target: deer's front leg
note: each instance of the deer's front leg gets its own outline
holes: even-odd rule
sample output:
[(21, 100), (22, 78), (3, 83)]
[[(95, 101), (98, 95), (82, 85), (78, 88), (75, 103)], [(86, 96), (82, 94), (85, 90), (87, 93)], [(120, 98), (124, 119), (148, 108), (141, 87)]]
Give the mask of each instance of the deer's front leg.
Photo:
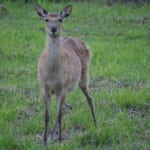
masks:
[(43, 97), (45, 108), (45, 125), (44, 138), (44, 146), (48, 145), (47, 144), (48, 129), (48, 125), (50, 118), (49, 107), (50, 109), (50, 94), (48, 94), (45, 90), (43, 93)]
[(59, 142), (61, 142), (61, 136), (62, 138), (61, 133), (61, 127), (62, 117), (62, 113), (63, 115), (62, 111), (65, 101), (65, 95), (61, 96), (63, 97), (59, 97), (61, 98), (57, 100), (59, 100), (58, 103), (58, 112), (57, 117), (59, 129)]
[(65, 94), (63, 94), (58, 96), (57, 97), (57, 101), (58, 103), (57, 108), (58, 106), (57, 111), (57, 116), (55, 125), (52, 132), (51, 139), (53, 140), (54, 135), (56, 131), (57, 127), (59, 127), (59, 141), (60, 143), (62, 138), (60, 137), (62, 137), (61, 134), (61, 124), (63, 112), (63, 108), (65, 103), (65, 96), (66, 98)]

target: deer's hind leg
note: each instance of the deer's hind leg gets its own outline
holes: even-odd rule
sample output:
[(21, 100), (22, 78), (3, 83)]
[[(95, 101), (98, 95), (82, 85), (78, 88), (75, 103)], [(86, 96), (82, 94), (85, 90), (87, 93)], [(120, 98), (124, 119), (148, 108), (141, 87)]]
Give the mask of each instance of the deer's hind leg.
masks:
[(86, 97), (86, 99), (90, 107), (91, 111), (91, 112), (95, 126), (97, 127), (95, 115), (94, 110), (93, 101), (91, 95), (89, 93), (89, 86), (88, 79), (89, 81), (88, 70), (88, 66), (87, 66), (83, 69), (82, 70), (81, 77), (80, 81), (79, 86), (81, 90)]

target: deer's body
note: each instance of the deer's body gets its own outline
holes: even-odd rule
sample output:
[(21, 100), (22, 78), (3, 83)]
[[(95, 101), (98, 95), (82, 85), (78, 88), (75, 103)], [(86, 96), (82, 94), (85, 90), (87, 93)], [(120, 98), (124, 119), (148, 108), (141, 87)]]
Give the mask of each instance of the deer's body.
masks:
[[(79, 85), (80, 81), (82, 82), (81, 76), (83, 68), (88, 68), (89, 56), (89, 52), (87, 48), (82, 41), (79, 40), (75, 38), (69, 37), (64, 37), (60, 39), (56, 38), (52, 40), (48, 38), (45, 49), (42, 53), (40, 58), (38, 70), (38, 75), (41, 82), (41, 84), (43, 88), (47, 86), (49, 88), (48, 91), (49, 92), (53, 94), (55, 93), (55, 94), (60, 90), (62, 89), (59, 89), (61, 86), (66, 93), (72, 90), (77, 86)], [(86, 64), (82, 59), (84, 58), (86, 60)]]
[(47, 132), (50, 115), (49, 114), (49, 110), (50, 100), (51, 94), (55, 94), (57, 98), (58, 103), (57, 118), (54, 129), (52, 131), (52, 139), (58, 125), (59, 129), (59, 141), (61, 141), (61, 128), (62, 110), (64, 103), (65, 105), (65, 100), (66, 94), (72, 90), (76, 87), (79, 86), (86, 97), (89, 104), (94, 121), (96, 126), (96, 123), (93, 106), (92, 99), (89, 94), (88, 89), (88, 67), (90, 56), (89, 51), (85, 44), (80, 40), (76, 38), (70, 37), (60, 37), (61, 28), (60, 28), (62, 20), (70, 15), (72, 8), (71, 6), (67, 6), (66, 8), (62, 10), (60, 14), (50, 14), (45, 10), (38, 5), (36, 5), (36, 10), (39, 15), (47, 22), (47, 29), (46, 27), (47, 35), (47, 39), (46, 46), (45, 50), (41, 54), (38, 67), (38, 75), (41, 85), (43, 93), (43, 98), (45, 106), (45, 126), (44, 139), (44, 143), (47, 144)]

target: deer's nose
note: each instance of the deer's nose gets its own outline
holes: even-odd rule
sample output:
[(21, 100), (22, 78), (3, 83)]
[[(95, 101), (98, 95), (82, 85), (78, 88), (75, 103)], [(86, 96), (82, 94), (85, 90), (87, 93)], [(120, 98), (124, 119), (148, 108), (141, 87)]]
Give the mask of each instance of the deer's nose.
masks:
[(57, 31), (57, 27), (53, 26), (51, 28), (51, 32), (55, 33)]

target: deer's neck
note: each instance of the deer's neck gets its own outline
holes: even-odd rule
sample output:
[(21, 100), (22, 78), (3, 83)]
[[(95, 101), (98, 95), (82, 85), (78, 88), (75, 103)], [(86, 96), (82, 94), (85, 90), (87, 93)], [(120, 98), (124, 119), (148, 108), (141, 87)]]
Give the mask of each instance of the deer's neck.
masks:
[(58, 68), (59, 64), (60, 52), (60, 37), (52, 37), (54, 38), (50, 37), (48, 36), (50, 35), (47, 35), (47, 39), (46, 48), (48, 51), (48, 64), (50, 68), (51, 66), (51, 69), (55, 69)]

